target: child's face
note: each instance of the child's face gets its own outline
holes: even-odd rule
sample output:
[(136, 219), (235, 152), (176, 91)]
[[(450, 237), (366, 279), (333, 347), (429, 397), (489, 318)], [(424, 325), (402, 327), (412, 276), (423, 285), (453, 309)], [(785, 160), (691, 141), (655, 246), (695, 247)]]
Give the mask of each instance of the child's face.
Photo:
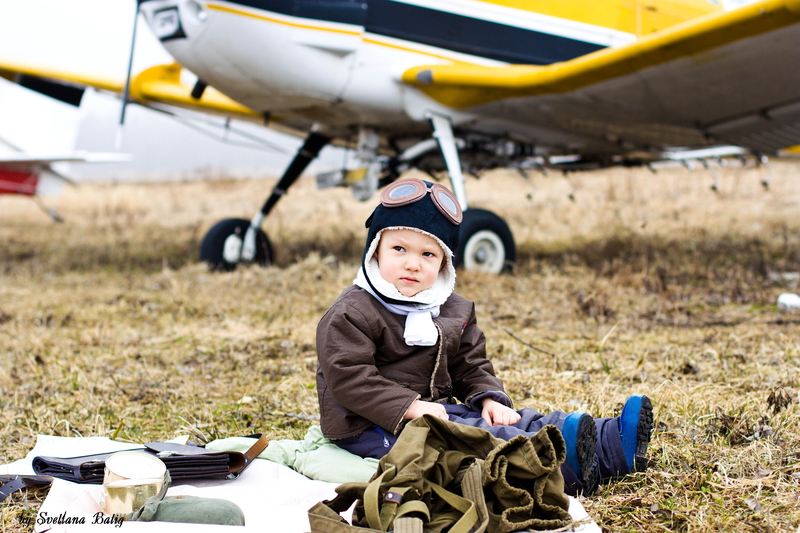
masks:
[(403, 229), (383, 231), (378, 247), (377, 257), (380, 273), (385, 280), (393, 284), (402, 295), (410, 297), (433, 286), (438, 276), (444, 257), (444, 252), (434, 238), (413, 230)]

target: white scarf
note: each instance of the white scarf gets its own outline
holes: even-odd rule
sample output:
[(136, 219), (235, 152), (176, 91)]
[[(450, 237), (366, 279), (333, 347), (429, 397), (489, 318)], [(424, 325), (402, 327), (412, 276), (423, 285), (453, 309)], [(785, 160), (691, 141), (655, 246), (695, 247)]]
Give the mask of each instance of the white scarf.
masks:
[[(364, 272), (365, 264), (359, 270), (354, 284), (366, 290), (388, 310), (394, 314), (406, 316), (404, 339), (408, 346), (432, 346), (436, 344), (439, 333), (432, 319), (439, 316), (440, 307), (453, 292), (456, 274), (451, 259), (452, 253), (442, 241), (433, 235), (415, 228), (393, 228), (383, 229), (378, 233), (371, 244), (366, 256), (370, 258), (366, 265), (369, 272), (369, 282)], [(381, 276), (378, 263), (374, 255), (383, 232), (390, 229), (411, 229), (432, 237), (436, 240), (445, 252), (445, 266), (440, 272), (433, 286), (411, 297), (403, 296), (396, 287)], [(385, 301), (376, 291), (394, 300), (407, 301), (407, 304), (392, 304)], [(370, 281), (375, 289), (370, 286)]]
[(388, 310), (394, 314), (406, 316), (404, 339), (408, 346), (434, 346), (438, 339), (438, 331), (432, 319), (439, 316), (440, 306), (434, 305), (420, 309), (415, 304), (393, 304), (385, 302), (371, 287), (364, 276), (363, 268), (360, 268), (354, 283), (368, 292), (375, 298)]

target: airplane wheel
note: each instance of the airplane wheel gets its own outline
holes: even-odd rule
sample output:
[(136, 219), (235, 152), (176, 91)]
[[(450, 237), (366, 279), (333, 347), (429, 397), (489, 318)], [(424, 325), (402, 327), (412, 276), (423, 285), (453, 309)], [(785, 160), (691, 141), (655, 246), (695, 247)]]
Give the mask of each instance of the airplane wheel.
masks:
[[(234, 271), (238, 262), (226, 260), (226, 249), (229, 256), (239, 256), (245, 233), (251, 222), (244, 219), (224, 219), (216, 224), (207, 232), (201, 244), (200, 255), (201, 261), (207, 262), (212, 271)], [(266, 267), (273, 262), (274, 254), (272, 247), (265, 233), (259, 229), (256, 235), (256, 256), (253, 262)]]
[(461, 241), (458, 249), (455, 254), (455, 261), (456, 267), (463, 265), (467, 271), (480, 271), (498, 274), (511, 268), (516, 258), (516, 252), (513, 236), (509, 228), (502, 218), (489, 211), (481, 209), (469, 209), (463, 212), (463, 220), (461, 226)]

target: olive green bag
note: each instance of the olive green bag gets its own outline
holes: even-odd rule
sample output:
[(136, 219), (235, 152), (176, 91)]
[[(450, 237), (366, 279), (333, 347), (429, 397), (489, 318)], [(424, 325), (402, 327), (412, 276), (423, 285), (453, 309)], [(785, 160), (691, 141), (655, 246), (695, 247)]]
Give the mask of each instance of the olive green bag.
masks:
[[(381, 461), (371, 481), (346, 483), (337, 487), (334, 500), (320, 502), (308, 511), (312, 533), (364, 533), (369, 530), (383, 532), (393, 530), (397, 533), (484, 533), (504, 533), (526, 529), (544, 530), (563, 528), (572, 522), (560, 467), (566, 456), (564, 440), (556, 426), (546, 426), (530, 438), (518, 436), (504, 442), (482, 429), (450, 422), (426, 415), (407, 424), (391, 451)], [(338, 514), (350, 508), (355, 501), (352, 526)]]
[(186, 495), (167, 497), (160, 500), (147, 503), (144, 507), (134, 514), (132, 520), (149, 522), (153, 521), (204, 524), (214, 524), (244, 526), (245, 522), (244, 514), (239, 506), (232, 502), (224, 499), (198, 497)]

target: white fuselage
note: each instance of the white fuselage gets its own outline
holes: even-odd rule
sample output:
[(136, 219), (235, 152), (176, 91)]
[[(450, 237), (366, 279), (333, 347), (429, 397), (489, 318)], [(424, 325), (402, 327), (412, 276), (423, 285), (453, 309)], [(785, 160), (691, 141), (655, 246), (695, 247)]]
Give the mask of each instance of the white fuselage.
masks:
[[(443, 107), (415, 88), (401, 82), (403, 72), (416, 65), (467, 63), (479, 65), (506, 65), (507, 61), (432, 45), (422, 42), (369, 31), (366, 25), (304, 17), (262, 9), (272, 4), (291, 5), (292, 1), (248, 0), (255, 8), (242, 3), (211, 0), (144, 0), (141, 8), (155, 33), (177, 61), (204, 81), (242, 104), (295, 128), (306, 129), (316, 124), (336, 136), (349, 135), (365, 125), (386, 134), (400, 136), (430, 131), (424, 119), (428, 111), (447, 114), (457, 126), (475, 119), (472, 114)], [(497, 27), (507, 27), (517, 31), (548, 31), (559, 39), (599, 48), (618, 45), (633, 40), (632, 36), (604, 28), (544, 17), (536, 14), (473, 0), (438, 0), (427, 2), (381, 0), (383, 8), (423, 9), (450, 17), (468, 15), (470, 21), (489, 21)], [(524, 135), (524, 126), (516, 125), (515, 135)], [(364, 2), (364, 9), (374, 9)], [(293, 0), (301, 6), (304, 0)], [(176, 27), (175, 14), (181, 27)]]

